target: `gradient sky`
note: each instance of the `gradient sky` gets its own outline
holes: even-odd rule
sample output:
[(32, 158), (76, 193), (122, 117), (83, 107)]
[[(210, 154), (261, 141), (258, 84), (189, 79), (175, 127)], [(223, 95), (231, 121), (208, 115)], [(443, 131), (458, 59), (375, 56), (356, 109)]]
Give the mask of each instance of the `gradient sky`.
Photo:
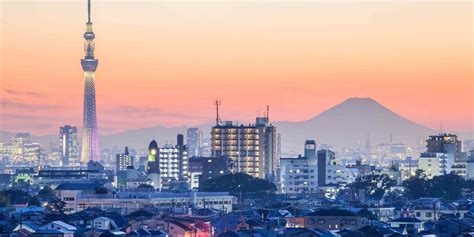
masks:
[[(454, 2), (404, 1), (343, 1), (297, 2), (281, 1), (205, 2), (139, 1), (115, 1), (93, 0), (93, 19), (96, 36), (96, 56), (99, 60), (96, 82), (98, 121), (101, 134), (109, 134), (125, 130), (158, 125), (173, 126), (202, 124), (214, 120), (213, 100), (218, 97), (222, 102), (222, 119), (249, 122), (269, 103), (271, 119), (296, 121), (308, 119), (328, 108), (350, 97), (371, 97), (403, 116), (429, 127), (439, 128), (441, 121), (445, 130), (474, 130), (473, 25), (473, 3), (469, 1)], [(86, 1), (38, 1), (1, 1), (0, 66), (0, 130), (32, 132), (38, 134), (57, 134), (59, 125), (70, 124), (82, 127), (83, 74), (80, 63), (83, 52), (82, 35), (85, 31)]]

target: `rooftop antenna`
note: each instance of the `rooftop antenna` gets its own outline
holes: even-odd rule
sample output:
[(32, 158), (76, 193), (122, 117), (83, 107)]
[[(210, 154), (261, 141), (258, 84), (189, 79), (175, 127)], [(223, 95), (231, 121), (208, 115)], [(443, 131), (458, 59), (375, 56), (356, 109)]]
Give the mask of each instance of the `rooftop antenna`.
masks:
[(266, 110), (266, 117), (268, 121), (269, 119), (269, 106), (268, 104), (266, 108), (267, 112)]
[(215, 107), (216, 105), (216, 125), (220, 125), (221, 120), (219, 114), (219, 106), (221, 105), (221, 101), (217, 99), (214, 102)]

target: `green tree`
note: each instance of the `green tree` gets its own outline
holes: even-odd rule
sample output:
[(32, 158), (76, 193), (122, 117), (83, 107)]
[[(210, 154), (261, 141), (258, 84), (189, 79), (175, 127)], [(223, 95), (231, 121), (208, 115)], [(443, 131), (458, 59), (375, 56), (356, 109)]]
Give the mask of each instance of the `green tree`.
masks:
[(138, 189), (141, 189), (154, 190), (154, 187), (152, 185), (148, 184), (140, 184), (138, 187)]
[(421, 197), (425, 197), (429, 196), (428, 194), (430, 183), (427, 179), (425, 174), (423, 170), (419, 169), (415, 171), (415, 175), (404, 181), (403, 184), (405, 196), (409, 199), (417, 199)]
[(31, 198), (28, 203), (28, 206), (41, 206), (41, 201), (40, 203), (39, 199), (35, 196)]
[(463, 190), (464, 192), (467, 196), (472, 196), (472, 195), (474, 192), (474, 180), (470, 179), (469, 179), (464, 182)]
[(428, 179), (422, 170), (417, 170), (415, 175), (408, 179), (403, 182), (403, 186), (405, 190), (405, 194), (408, 199), (417, 199), (423, 197), (430, 197), (441, 198), (449, 200), (454, 200), (458, 199), (462, 197), (463, 191), (470, 190), (474, 190), (474, 183), (471, 181), (465, 181), (461, 176), (454, 174), (447, 174), (443, 175), (435, 176), (431, 179)]
[(10, 197), (6, 195), (2, 194), (0, 194), (0, 207), (8, 207), (12, 204), (10, 202)]
[(390, 178), (388, 175), (384, 174), (380, 175), (381, 174), (369, 174), (371, 175), (360, 176), (356, 178), (355, 182), (351, 183), (350, 186), (353, 190), (365, 190), (366, 196), (373, 199), (380, 200), (389, 189), (396, 185), (396, 181)]
[(53, 189), (49, 186), (46, 186), (42, 188), (38, 193), (38, 197), (48, 199), (56, 198), (56, 196)]
[(205, 181), (200, 187), (200, 191), (211, 192), (228, 192), (233, 195), (245, 194), (254, 193), (273, 193), (276, 189), (275, 185), (263, 179), (253, 177), (249, 175), (242, 173), (237, 173), (235, 174), (229, 174), (221, 176), (216, 177)]
[(461, 176), (454, 174), (447, 174), (433, 177), (429, 182), (429, 187), (430, 193), (429, 191), (430, 196), (442, 198), (448, 200), (454, 200), (459, 199), (462, 195), (462, 191), (465, 185), (465, 180)]
[(108, 190), (109, 191), (107, 188), (103, 187), (96, 187), (95, 190), (95, 194), (108, 194)]
[(21, 190), (15, 189), (10, 189), (8, 190), (4, 190), (0, 192), (0, 206), (4, 206), (5, 207), (16, 204), (26, 204), (31, 198), (31, 196), (26, 192)]

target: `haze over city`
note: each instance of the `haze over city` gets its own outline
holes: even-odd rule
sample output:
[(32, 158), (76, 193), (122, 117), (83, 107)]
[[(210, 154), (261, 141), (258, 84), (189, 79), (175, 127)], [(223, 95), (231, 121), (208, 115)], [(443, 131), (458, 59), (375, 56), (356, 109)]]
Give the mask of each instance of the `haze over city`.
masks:
[(474, 154), (473, 1), (460, 1), (307, 1), (127, 1), (93, 0), (49, 1), (38, 0), (12, 1), (0, 1), (0, 237), (388, 237), (433, 237), (474, 236)]
[[(96, 36), (96, 54), (100, 60), (96, 81), (99, 135), (108, 135), (132, 129), (156, 126), (188, 126), (212, 123), (215, 116), (213, 100), (218, 98), (223, 102), (221, 115), (224, 119), (248, 123), (258, 114), (263, 115), (267, 104), (271, 106), (271, 121), (300, 121), (309, 119), (350, 97), (370, 97), (402, 116), (438, 131), (441, 125), (447, 131), (473, 131), (474, 116), (472, 41), (472, 3), (468, 1), (420, 2), (371, 1), (367, 2), (216, 2), (202, 3), (165, 1), (119, 2), (96, 0), (92, 14)], [(82, 35), (86, 14), (83, 1), (2, 1), (1, 6), (2, 17), (0, 47), (1, 92), (0, 130), (16, 132), (27, 131), (37, 135), (56, 134), (57, 128), (66, 122), (78, 126), (82, 123), (83, 75), (78, 59), (82, 57)]]

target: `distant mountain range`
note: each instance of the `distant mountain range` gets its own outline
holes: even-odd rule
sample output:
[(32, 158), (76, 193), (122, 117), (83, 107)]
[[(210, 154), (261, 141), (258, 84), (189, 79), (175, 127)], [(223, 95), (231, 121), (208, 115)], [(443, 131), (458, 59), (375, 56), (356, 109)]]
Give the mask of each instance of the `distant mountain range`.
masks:
[[(393, 112), (376, 101), (370, 98), (351, 98), (335, 106), (306, 121), (290, 122), (273, 122), (282, 137), (282, 153), (301, 153), (305, 139), (313, 139), (320, 144), (327, 144), (337, 149), (345, 147), (364, 147), (367, 139), (373, 146), (379, 143), (388, 142), (391, 136), (394, 142), (404, 142), (414, 147), (423, 146), (428, 135), (438, 133), (436, 131), (411, 121)], [(116, 147), (122, 149), (125, 145), (137, 149), (145, 149), (153, 138), (160, 144), (175, 144), (177, 133), (185, 134), (188, 127), (172, 127), (156, 126), (149, 128), (134, 129), (108, 136), (101, 136), (101, 148), (111, 148)], [(32, 139), (49, 147), (49, 142), (57, 142), (57, 135), (34, 137)], [(205, 137), (209, 137), (211, 124), (198, 126), (203, 130)], [(1, 141), (9, 140), (14, 133), (0, 132)], [(472, 133), (464, 133), (459, 137), (466, 138), (472, 138)]]

